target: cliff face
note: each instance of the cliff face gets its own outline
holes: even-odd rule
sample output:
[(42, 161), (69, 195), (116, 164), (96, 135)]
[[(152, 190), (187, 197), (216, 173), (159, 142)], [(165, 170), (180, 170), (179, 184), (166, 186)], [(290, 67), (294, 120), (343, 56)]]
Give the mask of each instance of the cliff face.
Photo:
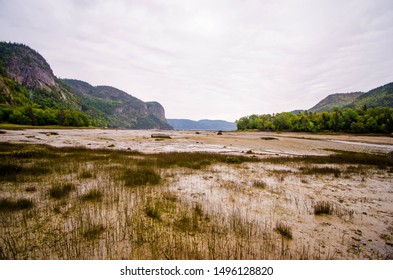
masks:
[[(76, 80), (61, 80), (56, 77), (48, 63), (39, 53), (24, 45), (20, 44), (0, 42), (0, 104), (14, 108), (37, 107), (61, 110), (68, 109), (84, 113), (90, 116), (92, 125), (101, 126), (146, 129), (154, 128), (163, 129), (172, 129), (166, 121), (164, 108), (157, 102), (144, 102), (135, 97), (130, 95), (125, 92), (110, 86), (99, 86), (95, 87), (85, 82)], [(2, 121), (13, 121), (11, 118)]]
[(151, 102), (145, 102), (145, 105), (146, 103), (148, 113), (164, 121), (166, 121), (165, 112), (164, 108), (160, 103), (153, 101)]
[[(65, 109), (80, 110), (81, 106), (80, 102), (76, 99), (72, 93), (65, 89), (54, 75), (52, 70), (47, 62), (39, 53), (24, 45), (20, 44), (0, 42), (0, 94), (2, 95), (1, 102), (9, 105), (18, 106), (26, 105), (26, 103), (35, 103), (39, 105), (57, 109), (61, 108)], [(25, 96), (21, 100), (21, 92), (25, 92)]]
[(56, 79), (49, 65), (43, 57), (38, 53), (26, 46), (17, 44), (8, 44), (2, 43), (0, 46), (0, 50), (5, 68), (6, 74), (13, 80), (21, 85), (25, 86), (32, 89), (41, 89), (48, 90), (57, 88)]
[(135, 128), (158, 129), (173, 129), (166, 121), (164, 108), (157, 102), (144, 102), (135, 97), (130, 95), (125, 92), (113, 87), (107, 86), (93, 86), (85, 82), (77, 80), (65, 79), (61, 81), (72, 90), (84, 104), (84, 110), (92, 116), (101, 120), (106, 126), (113, 127)]

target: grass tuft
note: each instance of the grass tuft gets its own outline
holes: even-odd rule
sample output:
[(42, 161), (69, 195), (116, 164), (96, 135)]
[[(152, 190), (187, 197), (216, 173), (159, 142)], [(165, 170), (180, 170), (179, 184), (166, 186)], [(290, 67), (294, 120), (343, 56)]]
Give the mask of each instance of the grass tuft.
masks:
[(97, 190), (93, 189), (95, 190), (90, 190), (90, 191), (81, 196), (81, 200), (84, 201), (94, 202), (98, 202), (102, 200), (102, 195), (101, 191)]
[(255, 188), (261, 189), (265, 189), (267, 186), (266, 182), (265, 182), (261, 180), (256, 180), (258, 181), (254, 181), (252, 185)]
[(124, 174), (123, 178), (125, 182), (125, 185), (131, 187), (149, 185), (155, 185), (159, 184), (161, 180), (161, 176), (152, 168), (146, 167), (141, 167), (143, 168), (133, 169), (127, 170)]
[(66, 183), (64, 184), (59, 184), (54, 186), (49, 190), (49, 194), (51, 198), (58, 199), (60, 199), (68, 196), (70, 192), (76, 189), (74, 184), (70, 183)]
[(159, 208), (148, 205), (149, 206), (146, 206), (144, 211), (145, 211), (146, 216), (150, 217), (151, 218), (156, 220), (161, 221), (161, 212)]
[(340, 177), (341, 172), (340, 169), (336, 168), (328, 167), (302, 167), (300, 169), (303, 174), (312, 175), (328, 175), (333, 174), (336, 178)]
[(100, 224), (101, 225), (95, 225), (93, 224), (88, 226), (90, 227), (83, 233), (83, 237), (90, 240), (98, 238), (105, 230), (105, 228), (104, 226)]
[(26, 187), (25, 191), (28, 192), (36, 192), (37, 191), (36, 187), (32, 186), (28, 186), (30, 187)]
[(0, 165), (0, 177), (2, 178), (6, 176), (12, 176), (17, 174), (23, 171), (23, 168), (20, 166), (16, 164), (7, 162), (1, 162)]
[(325, 201), (321, 201), (316, 203), (315, 203), (313, 207), (314, 209), (314, 214), (317, 215), (331, 215), (333, 214), (333, 210), (334, 208), (332, 203), (330, 202)]
[(31, 209), (34, 205), (34, 203), (29, 199), (19, 199), (15, 201), (10, 199), (4, 198), (6, 199), (2, 198), (4, 199), (0, 199), (0, 211), (5, 212), (15, 211)]
[(83, 171), (79, 174), (79, 178), (82, 179), (86, 179), (95, 177), (94, 176), (94, 175), (91, 171), (85, 170)]
[(275, 231), (280, 234), (280, 235), (286, 239), (291, 240), (293, 239), (292, 231), (291, 227), (286, 224), (287, 223), (281, 222), (277, 222), (275, 227)]
[(272, 157), (264, 159), (264, 161), (276, 164), (298, 163), (298, 162), (314, 164), (350, 164), (355, 165), (376, 166), (380, 168), (386, 168), (393, 165), (393, 161), (390, 161), (386, 156), (374, 154), (353, 152), (336, 150), (327, 150), (336, 153), (326, 156), (309, 156), (287, 157)]

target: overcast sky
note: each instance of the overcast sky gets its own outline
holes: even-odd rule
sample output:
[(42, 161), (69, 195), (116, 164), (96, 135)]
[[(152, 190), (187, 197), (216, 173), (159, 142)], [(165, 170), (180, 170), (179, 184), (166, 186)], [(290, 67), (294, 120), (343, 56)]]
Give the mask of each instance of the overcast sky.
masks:
[(0, 0), (0, 41), (20, 42), (28, 45), (43, 55), (51, 66), (56, 76), (83, 80), (93, 85), (111, 85), (127, 92), (144, 101), (156, 100), (164, 106), (167, 118), (212, 119), (222, 119), (233, 121), (245, 115), (279, 112), (310, 108), (327, 95), (338, 92), (365, 91), (393, 81), (393, 0), (336, 0), (284, 1), (278, 0), (186, 1), (114, 0), (110, 1), (68, 0)]

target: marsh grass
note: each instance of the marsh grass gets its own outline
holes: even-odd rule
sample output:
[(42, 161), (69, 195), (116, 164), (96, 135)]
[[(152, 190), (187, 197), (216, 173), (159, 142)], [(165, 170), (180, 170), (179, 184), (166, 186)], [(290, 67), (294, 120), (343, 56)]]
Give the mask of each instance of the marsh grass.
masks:
[[(219, 191), (234, 193), (248, 198), (251, 204), (256, 193), (263, 201), (272, 198), (270, 189), (284, 189), (290, 180), (276, 182), (271, 186), (265, 186), (265, 175), (251, 173), (247, 163), (254, 163), (262, 160), (249, 156), (238, 157), (231, 155), (203, 153), (174, 153), (144, 154), (133, 151), (123, 151), (112, 149), (99, 149), (91, 150), (80, 147), (57, 148), (45, 146), (35, 146), (0, 143), (0, 170), (4, 176), (0, 177), (4, 183), (0, 189), (0, 196), (12, 194), (13, 199), (0, 199), (0, 247), (4, 250), (0, 258), (7, 259), (222, 259), (280, 259), (321, 258), (321, 254), (312, 247), (302, 248), (288, 246), (296, 241), (282, 243), (286, 232), (276, 234), (281, 226), (275, 225), (277, 212), (263, 220), (253, 212), (233, 204), (216, 203), (212, 206), (206, 203), (208, 194), (196, 199), (175, 188), (180, 176), (202, 176), (206, 172), (213, 172), (214, 168), (206, 168), (212, 165), (219, 167), (225, 166), (228, 174), (233, 171), (254, 174), (256, 177), (242, 177), (245, 183), (215, 174)], [(352, 212), (341, 207), (340, 213), (334, 210), (335, 215), (349, 217)], [(273, 194), (276, 200), (285, 203), (281, 191)], [(293, 169), (310, 164), (303, 159), (294, 165)], [(26, 195), (33, 205), (15, 199)], [(242, 188), (250, 182), (254, 188)], [(290, 178), (298, 174), (284, 173)], [(306, 178), (314, 178), (306, 174), (301, 174)], [(260, 191), (256, 188), (266, 189), (270, 192)], [(40, 166), (48, 169), (39, 171)], [(365, 166), (359, 163), (352, 166)]]
[[(52, 170), (48, 167), (41, 165), (43, 164), (35, 163), (31, 164), (27, 163), (21, 164), (13, 162), (6, 158), (5, 161), (0, 163), (0, 181), (7, 181), (11, 182), (24, 181), (28, 180), (35, 181), (37, 177), (49, 174)], [(26, 178), (27, 175), (30, 178)]]
[(252, 183), (252, 187), (260, 189), (266, 189), (267, 185), (266, 182), (265, 182), (262, 180), (257, 180)]
[(340, 169), (331, 167), (302, 167), (298, 170), (300, 170), (302, 174), (313, 175), (335, 175), (333, 176), (337, 178), (340, 177), (341, 173)]
[(294, 239), (293, 238), (292, 230), (291, 227), (284, 222), (280, 221), (281, 222), (277, 222), (275, 227), (275, 231), (280, 234), (283, 238), (290, 240)]
[(335, 153), (327, 156), (303, 156), (281, 157), (272, 157), (264, 159), (265, 163), (266, 162), (277, 164), (298, 163), (321, 164), (346, 164), (364, 166), (375, 166), (379, 168), (385, 169), (393, 165), (393, 161), (390, 161), (386, 156), (377, 154), (362, 153), (345, 151), (339, 150), (328, 150)]
[(0, 211), (5, 212), (15, 211), (24, 210), (30, 209), (34, 207), (34, 204), (32, 200), (28, 199), (22, 198), (15, 200), (5, 198), (1, 198), (3, 199), (0, 199)]
[(191, 153), (177, 152), (171, 153), (162, 153), (155, 155), (149, 157), (154, 159), (157, 166), (161, 168), (181, 167), (193, 169), (201, 169), (209, 165), (217, 163), (238, 164), (249, 162), (255, 162), (259, 160), (251, 157), (241, 156), (232, 156), (213, 153), (195, 152)]
[(103, 195), (101, 191), (96, 189), (93, 189), (86, 193), (81, 196), (81, 200), (83, 201), (98, 202), (102, 200)]
[(161, 180), (161, 176), (160, 175), (155, 169), (147, 167), (141, 167), (143, 168), (132, 169), (126, 170), (124, 173), (123, 178), (127, 187), (133, 187), (149, 185), (157, 185), (159, 184)]
[(183, 211), (175, 221), (174, 224), (180, 231), (185, 232), (191, 232), (202, 231), (203, 229), (202, 225), (204, 221), (208, 221), (208, 216), (204, 214), (203, 209), (201, 204), (197, 204), (193, 207), (191, 212), (185, 211)]
[(95, 174), (91, 171), (87, 170), (83, 170), (79, 175), (80, 180), (81, 179), (85, 179), (94, 178), (95, 176)]
[(32, 192), (30, 193), (35, 192), (37, 191), (37, 188), (33, 186), (29, 186), (25, 188), (26, 193), (27, 192)]
[(67, 197), (70, 193), (76, 189), (75, 185), (72, 183), (59, 183), (61, 184), (56, 184), (49, 189), (49, 194), (51, 198), (57, 199), (61, 199)]
[(320, 202), (316, 202), (313, 206), (315, 216), (316, 215), (332, 215), (334, 210), (334, 207), (332, 203), (327, 201), (318, 201)]
[(87, 229), (83, 232), (83, 237), (89, 240), (95, 239), (97, 238), (105, 231), (105, 227), (103, 225), (99, 224), (90, 224)]
[(156, 206), (158, 205), (150, 206), (152, 205), (147, 205), (144, 210), (147, 217), (149, 217), (156, 220), (161, 221), (161, 216), (162, 214), (160, 208)]
[(16, 175), (20, 173), (25, 170), (19, 165), (14, 163), (8, 162), (0, 162), (0, 180), (4, 181), (8, 180), (8, 178)]

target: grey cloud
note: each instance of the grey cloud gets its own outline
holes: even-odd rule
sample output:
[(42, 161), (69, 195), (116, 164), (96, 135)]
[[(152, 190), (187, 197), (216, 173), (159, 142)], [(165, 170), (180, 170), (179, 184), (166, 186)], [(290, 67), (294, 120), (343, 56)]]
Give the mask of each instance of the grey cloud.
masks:
[(74, 0), (50, 1), (4, 1), (0, 1), (0, 40), (16, 41), (28, 44), (45, 56), (57, 75), (63, 77), (79, 78), (94, 84), (109, 84), (120, 88), (144, 100), (157, 100), (163, 104), (169, 117), (198, 119), (203, 118), (220, 118), (234, 120), (244, 115), (256, 113), (270, 113), (310, 107), (327, 95), (339, 91), (367, 90), (393, 80), (393, 59), (391, 55), (393, 44), (393, 3), (389, 1), (306, 1), (155, 1), (78, 1)]

